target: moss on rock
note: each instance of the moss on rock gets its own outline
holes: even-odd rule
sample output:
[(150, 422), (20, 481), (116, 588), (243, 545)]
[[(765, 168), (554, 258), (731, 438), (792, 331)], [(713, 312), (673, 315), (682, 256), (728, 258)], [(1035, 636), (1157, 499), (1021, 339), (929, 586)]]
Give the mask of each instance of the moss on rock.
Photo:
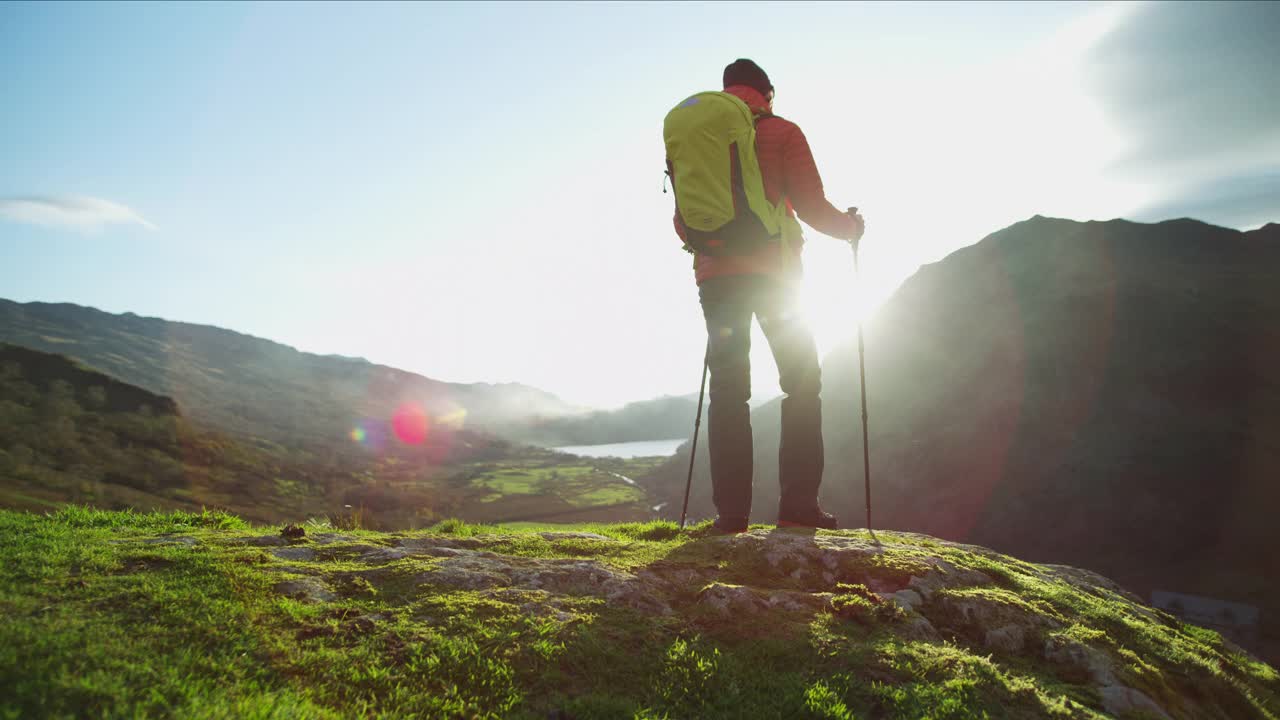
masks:
[(759, 527), (737, 536), (711, 536), (703, 526), (682, 532), (669, 523), (506, 529), (451, 521), (424, 532), (311, 535), (293, 546), (267, 541), (264, 532), (224, 518), (172, 519), (133, 514), (87, 516), (74, 511), (47, 516), (0, 512), (0, 530), (8, 540), (0, 566), (0, 678), (0, 713), (11, 715), (346, 717), (354, 715), (542, 718), (687, 717), (922, 718), (1280, 718), (1280, 678), (1273, 669), (1209, 632), (1152, 610), (1106, 579), (1078, 569), (1030, 564), (979, 548), (906, 533), (806, 532)]

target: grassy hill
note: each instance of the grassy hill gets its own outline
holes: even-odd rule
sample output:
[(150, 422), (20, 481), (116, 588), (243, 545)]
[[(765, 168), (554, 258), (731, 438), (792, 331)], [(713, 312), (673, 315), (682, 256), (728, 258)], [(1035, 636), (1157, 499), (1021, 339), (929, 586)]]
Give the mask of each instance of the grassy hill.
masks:
[(987, 550), (904, 533), (778, 531), (764, 526), (740, 536), (710, 537), (705, 526), (682, 533), (669, 523), (514, 529), (446, 522), (426, 530), (390, 534), (312, 526), (297, 539), (220, 513), (133, 514), (68, 508), (47, 516), (0, 510), (0, 713), (8, 717), (243, 717), (690, 718), (1084, 718), (1263, 719), (1280, 717), (1280, 675), (1213, 633), (1144, 606), (1113, 582), (1083, 570), (1027, 563)]
[(477, 521), (558, 520), (646, 520), (653, 515), (645, 493), (629, 480), (651, 470), (654, 460), (581, 459), (512, 444), (478, 432), (435, 429), (419, 444), (409, 445), (390, 437), (345, 438), (340, 442), (278, 444), (266, 440), (211, 431), (189, 422), (171, 399), (125, 383), (62, 356), (0, 343), (0, 507), (50, 509), (71, 501), (109, 508), (198, 510), (205, 506), (229, 509), (255, 521), (279, 521), (321, 517), (380, 528), (418, 527), (451, 515)]
[(119, 315), (71, 304), (24, 303), (0, 300), (0, 341), (72, 357), (131, 384), (175, 399), (188, 418), (205, 426), (283, 443), (338, 441), (365, 422), (386, 423), (407, 403), (420, 408), (445, 427), (481, 429), (531, 416), (552, 416), (576, 410), (548, 393), (520, 384), (463, 384), (443, 382), (357, 358), (310, 354), (278, 343), (215, 327), (125, 314)]
[(190, 420), (225, 432), (263, 438), (279, 443), (334, 442), (360, 426), (389, 422), (406, 403), (424, 409), (434, 424), (449, 429), (463, 428), (497, 434), (508, 440), (552, 447), (678, 438), (688, 433), (693, 421), (696, 400), (686, 397), (665, 397), (632, 403), (616, 410), (592, 411), (568, 405), (550, 393), (516, 383), (446, 383), (356, 358), (300, 352), (282, 344), (215, 327), (105, 312), (72, 304), (20, 303), (0, 299), (0, 341), (68, 356), (102, 370), (123, 381), (175, 399)]

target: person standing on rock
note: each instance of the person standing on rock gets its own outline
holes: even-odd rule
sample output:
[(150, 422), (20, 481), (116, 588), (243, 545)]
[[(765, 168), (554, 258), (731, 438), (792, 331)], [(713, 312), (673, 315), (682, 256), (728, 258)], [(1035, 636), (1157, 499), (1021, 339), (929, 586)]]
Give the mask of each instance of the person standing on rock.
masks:
[(708, 335), (707, 362), (711, 377), (708, 438), (714, 502), (718, 515), (713, 527), (725, 533), (746, 530), (752, 501), (753, 446), (749, 401), (751, 390), (749, 358), (751, 321), (756, 316), (776, 361), (783, 398), (779, 460), (781, 494), (777, 520), (779, 526), (836, 528), (836, 519), (819, 508), (818, 495), (824, 464), (821, 400), (821, 371), (813, 338), (796, 307), (804, 239), (797, 218), (826, 235), (857, 244), (866, 227), (857, 211), (841, 212), (829, 202), (805, 135), (796, 124), (772, 114), (775, 91), (766, 72), (749, 59), (739, 59), (724, 68), (722, 93), (698, 93), (670, 111), (664, 123), (668, 175), (672, 180), (676, 202), (675, 230), (694, 257), (694, 270)]

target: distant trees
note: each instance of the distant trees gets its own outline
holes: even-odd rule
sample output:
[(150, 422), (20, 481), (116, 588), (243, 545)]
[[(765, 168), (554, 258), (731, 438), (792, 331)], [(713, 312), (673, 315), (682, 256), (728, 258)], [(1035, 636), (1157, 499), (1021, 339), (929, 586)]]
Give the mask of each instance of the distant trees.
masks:
[(178, 438), (182, 421), (177, 415), (112, 410), (108, 390), (103, 384), (92, 382), (103, 376), (78, 367), (62, 358), (4, 345), (0, 359), (0, 469), (10, 484), (19, 483), (42, 495), (80, 502), (100, 501), (103, 483), (149, 492), (184, 486), (187, 474), (179, 452)]
[(107, 397), (105, 389), (101, 386), (91, 386), (85, 392), (85, 404), (89, 409), (97, 411), (105, 408), (107, 403)]

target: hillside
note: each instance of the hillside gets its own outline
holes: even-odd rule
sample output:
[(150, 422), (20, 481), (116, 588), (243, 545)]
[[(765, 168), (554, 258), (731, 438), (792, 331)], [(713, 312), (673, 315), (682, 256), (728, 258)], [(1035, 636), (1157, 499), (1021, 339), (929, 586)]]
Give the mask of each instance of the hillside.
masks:
[(697, 394), (690, 396), (668, 396), (630, 403), (618, 409), (544, 417), (537, 417), (499, 425), (494, 429), (505, 438), (546, 446), (570, 446), (673, 439), (687, 435), (693, 426), (697, 403)]
[[(1185, 219), (1145, 225), (1123, 221), (1085, 223), (1037, 217), (998, 232), (922, 270), (903, 284), (867, 328), (867, 376), (877, 525), (986, 545), (1033, 560), (1080, 565), (1104, 573), (1142, 594), (1166, 589), (1247, 603), (1263, 609), (1263, 632), (1280, 639), (1280, 557), (1260, 549), (1280, 545), (1274, 514), (1280, 503), (1280, 369), (1280, 241), (1275, 224), (1246, 234)], [(852, 526), (862, 526), (862, 459), (856, 348), (849, 344), (824, 359), (824, 409), (827, 456), (823, 501)], [(777, 403), (756, 411), (756, 519), (769, 520), (776, 504)], [(666, 466), (659, 492), (672, 499), (683, 490), (686, 454)], [(695, 482), (695, 515), (712, 514), (705, 463)]]
[[(195, 427), (183, 417), (173, 400), (125, 383), (62, 356), (0, 343), (0, 506), (43, 509), (69, 502), (89, 503), (104, 508), (159, 508), (197, 510), (204, 506), (227, 508), (259, 521), (269, 521), (298, 514), (337, 515), (350, 500), (362, 499), (375, 471), (385, 482), (406, 472), (392, 473), (383, 460), (353, 449), (346, 452), (311, 446), (286, 447), (265, 441), (235, 437)], [(460, 452), (436, 442), (413, 450), (431, 454), (445, 464), (502, 457), (506, 446), (468, 448)], [(409, 513), (449, 509), (448, 497), (414, 498)], [(432, 473), (424, 465), (417, 474), (422, 481)]]
[(359, 359), (305, 353), (281, 344), (215, 327), (142, 317), (129, 313), (118, 315), (70, 304), (24, 303), (0, 300), (0, 341), (69, 356), (131, 384), (175, 399), (190, 420), (228, 432), (254, 436), (279, 442), (312, 441), (335, 442), (365, 421), (388, 422), (405, 403), (422, 408), (432, 419), (452, 428), (482, 428), (535, 416), (551, 416), (576, 411), (549, 393), (519, 384), (460, 384), (443, 382)]
[(259, 522), (314, 516), (384, 528), (418, 527), (451, 515), (479, 521), (550, 520), (644, 520), (653, 516), (645, 494), (628, 479), (650, 471), (654, 460), (581, 459), (512, 444), (472, 431), (437, 428), (414, 445), (378, 433), (370, 424), (368, 434), (336, 442), (283, 444), (209, 430), (187, 421), (173, 400), (128, 384), (62, 356), (0, 343), (0, 507), (50, 509), (72, 501), (104, 508), (229, 509)]
[(35, 393), (55, 394), (59, 391), (83, 390), (85, 398), (94, 408), (106, 413), (121, 412), (172, 416), (180, 414), (176, 404), (171, 398), (155, 394), (123, 382), (73, 360), (65, 356), (41, 352), (5, 343), (0, 343), (0, 378), (7, 382), (21, 380), (26, 382)]
[(1246, 719), (1280, 717), (1280, 675), (1214, 634), (1142, 605), (1115, 583), (1085, 570), (1025, 563), (990, 551), (913, 534), (852, 532), (808, 533), (758, 528), (741, 536), (708, 537), (705, 527), (682, 533), (669, 523), (513, 530), (446, 522), (428, 531), (387, 534), (309, 526), (298, 539), (221, 514), (135, 515), (70, 508), (48, 517), (0, 511), (0, 603), (0, 711), (9, 716), (351, 717), (588, 718), (1099, 718)]

